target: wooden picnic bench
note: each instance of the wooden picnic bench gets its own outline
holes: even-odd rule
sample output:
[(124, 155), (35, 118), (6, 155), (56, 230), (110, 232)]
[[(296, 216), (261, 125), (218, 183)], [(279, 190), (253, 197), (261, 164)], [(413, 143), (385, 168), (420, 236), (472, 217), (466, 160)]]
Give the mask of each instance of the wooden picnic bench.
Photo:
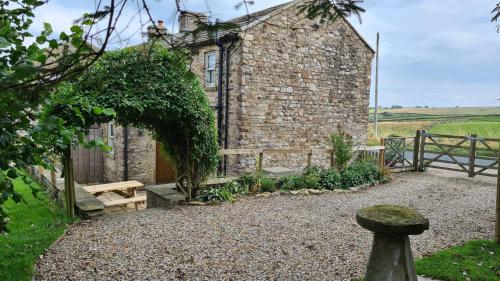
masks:
[(124, 197), (123, 199), (119, 199), (108, 201), (103, 201), (103, 204), (107, 207), (126, 205), (133, 202), (137, 211), (138, 205), (145, 203), (146, 199), (145, 195), (136, 195), (136, 189), (144, 187), (144, 184), (138, 181), (132, 180), (134, 181), (117, 182), (113, 183), (90, 186), (85, 186), (82, 188), (89, 193), (97, 197), (103, 193), (108, 192), (113, 192), (120, 195)]

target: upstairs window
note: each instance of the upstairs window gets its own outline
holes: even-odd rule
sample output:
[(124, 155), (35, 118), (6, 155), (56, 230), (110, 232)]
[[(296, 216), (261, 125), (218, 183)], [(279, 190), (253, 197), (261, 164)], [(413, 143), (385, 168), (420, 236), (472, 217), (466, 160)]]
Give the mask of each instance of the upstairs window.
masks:
[(216, 54), (215, 50), (210, 52), (206, 52), (205, 55), (205, 86), (211, 87), (215, 86), (215, 82), (216, 76), (215, 78), (216, 58)]

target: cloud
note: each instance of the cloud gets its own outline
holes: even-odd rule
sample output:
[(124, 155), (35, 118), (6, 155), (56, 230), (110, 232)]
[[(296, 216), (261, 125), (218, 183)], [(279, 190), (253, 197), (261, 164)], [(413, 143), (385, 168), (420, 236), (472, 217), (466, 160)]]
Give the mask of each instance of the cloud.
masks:
[[(476, 0), (472, 1), (454, 0), (383, 0), (367, 1), (363, 5), (367, 11), (362, 17), (364, 23), (360, 24), (354, 18), (352, 22), (364, 37), (375, 47), (376, 32), (381, 32), (380, 100), (383, 105), (401, 104), (406, 105), (421, 105), (425, 103), (431, 106), (462, 105), (485, 105), (500, 104), (495, 98), (500, 95), (500, 34), (496, 33), (495, 25), (490, 22), (490, 12), (498, 0)], [(93, 9), (93, 1), (73, 1), (53, 0), (36, 11), (37, 15), (33, 30), (35, 34), (41, 30), (41, 22), (46, 21), (51, 22), (56, 33), (68, 29), (74, 19)], [(237, 10), (234, 6), (242, 0), (217, 1), (213, 0), (184, 0), (185, 9), (201, 12), (211, 11), (211, 17), (225, 20), (246, 14), (244, 6)], [(173, 0), (148, 1), (154, 19), (163, 19), (170, 30), (177, 29), (177, 19)], [(127, 27), (121, 37), (130, 39), (125, 44), (136, 44), (143, 41), (138, 18), (128, 25), (127, 21), (134, 16), (137, 10), (133, 4), (125, 10), (123, 19), (118, 25), (121, 30)], [(284, 0), (255, 0), (255, 5), (249, 6), (250, 13), (288, 1)], [(113, 48), (122, 47), (123, 44), (113, 44)]]

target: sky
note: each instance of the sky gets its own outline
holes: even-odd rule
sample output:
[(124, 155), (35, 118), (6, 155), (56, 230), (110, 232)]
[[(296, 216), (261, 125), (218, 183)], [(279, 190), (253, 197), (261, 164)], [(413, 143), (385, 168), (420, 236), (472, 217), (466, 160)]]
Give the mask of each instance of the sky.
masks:
[[(394, 105), (443, 107), (454, 106), (500, 106), (500, 65), (500, 36), (491, 20), (491, 11), (499, 0), (365, 0), (361, 6), (367, 10), (362, 16), (362, 23), (355, 17), (349, 19), (371, 46), (375, 48), (377, 31), (381, 33), (379, 80), (379, 105), (384, 106)], [(36, 17), (32, 30), (35, 35), (39, 32), (43, 22), (51, 23), (56, 33), (68, 29), (74, 19), (94, 8), (94, 0), (51, 0), (48, 4), (35, 11)], [(184, 8), (199, 12), (211, 12), (211, 18), (225, 20), (245, 14), (245, 7), (234, 8), (242, 0), (184, 0)], [(130, 3), (125, 10), (119, 26), (124, 32), (114, 41), (113, 48), (143, 42), (140, 17), (136, 15), (137, 9), (137, 0), (129, 0)], [(174, 0), (148, 0), (153, 18), (164, 20), (167, 28), (175, 31), (177, 27), (175, 17)], [(251, 13), (278, 4), (288, 2), (284, 0), (254, 0), (254, 4), (248, 7)], [(374, 70), (373, 72), (371, 98), (372, 107), (374, 98)], [(143, 13), (142, 22), (147, 19)]]

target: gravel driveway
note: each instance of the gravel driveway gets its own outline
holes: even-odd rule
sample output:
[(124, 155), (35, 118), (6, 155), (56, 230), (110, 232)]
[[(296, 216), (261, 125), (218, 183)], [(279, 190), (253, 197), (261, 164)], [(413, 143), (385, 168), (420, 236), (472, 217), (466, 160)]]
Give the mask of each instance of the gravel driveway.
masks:
[(430, 219), (430, 230), (421, 235), (412, 238), (412, 246), (416, 257), (474, 238), (492, 238), (494, 234), (495, 179), (482, 177), (467, 178), (466, 174), (435, 170), (424, 173), (398, 173), (395, 180), (388, 184), (356, 193), (329, 193), (313, 196), (280, 196), (265, 198), (249, 198), (240, 200), (235, 203), (212, 206), (187, 206), (172, 210), (150, 210), (119, 216), (105, 217), (83, 222), (71, 228), (66, 235), (52, 246), (37, 264), (38, 280), (271, 280), (346, 280), (363, 275), (373, 236), (355, 223), (355, 213), (358, 209), (376, 204), (387, 203), (406, 205), (418, 210)]

